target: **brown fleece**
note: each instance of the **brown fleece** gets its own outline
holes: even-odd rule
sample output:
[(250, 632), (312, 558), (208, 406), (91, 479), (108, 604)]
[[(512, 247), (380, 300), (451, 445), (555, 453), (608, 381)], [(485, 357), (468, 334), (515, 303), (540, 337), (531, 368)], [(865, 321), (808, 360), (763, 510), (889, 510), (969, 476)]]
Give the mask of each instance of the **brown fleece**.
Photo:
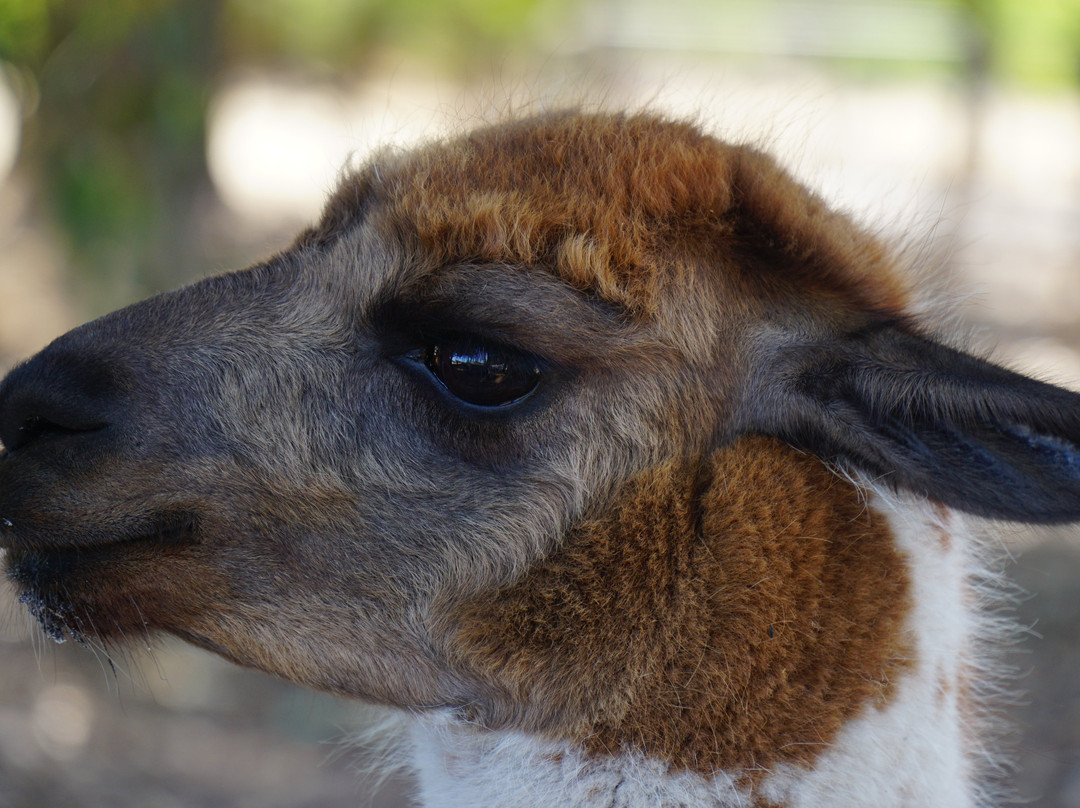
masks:
[(327, 209), (324, 229), (335, 230), (370, 192), (385, 199), (402, 232), (412, 232), (435, 265), (471, 261), (549, 267), (573, 286), (639, 313), (653, 313), (664, 289), (685, 282), (682, 263), (671, 257), (688, 244), (709, 245), (711, 257), (737, 288), (749, 283), (760, 293), (773, 284), (817, 297), (840, 298), (859, 307), (893, 315), (904, 310), (906, 288), (880, 242), (792, 180), (770, 157), (750, 148), (726, 144), (687, 124), (645, 115), (591, 115), (567, 112), (480, 129), (461, 138), (436, 144), (365, 172), (343, 186)]
[(457, 644), (462, 664), (511, 702), (528, 706), (508, 722), (580, 743), (591, 752), (610, 753), (629, 748), (706, 775), (721, 769), (760, 772), (780, 762), (809, 763), (861, 709), (885, 705), (894, 679), (911, 660), (911, 648), (902, 629), (910, 598), (907, 572), (883, 518), (866, 509), (857, 491), (819, 462), (770, 439), (748, 437), (698, 463), (679, 461), (660, 466), (630, 481), (604, 515), (574, 530), (565, 545), (510, 587), (475, 600), (459, 613)]

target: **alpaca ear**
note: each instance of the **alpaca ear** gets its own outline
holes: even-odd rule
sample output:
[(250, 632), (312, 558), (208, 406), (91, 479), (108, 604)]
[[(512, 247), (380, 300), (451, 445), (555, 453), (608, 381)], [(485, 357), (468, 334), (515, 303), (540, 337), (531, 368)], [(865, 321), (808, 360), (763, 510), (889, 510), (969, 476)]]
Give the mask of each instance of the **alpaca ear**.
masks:
[(939, 343), (897, 324), (876, 327), (829, 342), (783, 346), (772, 354), (745, 420), (751, 430), (774, 435), (821, 458), (859, 469), (888, 484), (917, 492), (954, 508), (989, 517), (1040, 523), (1080, 520), (1080, 395), (1026, 377)]

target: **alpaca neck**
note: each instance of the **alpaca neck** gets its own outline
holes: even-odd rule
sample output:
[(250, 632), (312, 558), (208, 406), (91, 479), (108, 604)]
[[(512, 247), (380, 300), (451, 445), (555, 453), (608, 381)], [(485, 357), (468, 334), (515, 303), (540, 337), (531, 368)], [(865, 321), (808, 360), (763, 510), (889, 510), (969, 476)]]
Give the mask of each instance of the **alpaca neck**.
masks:
[(514, 731), (490, 731), (460, 720), (447, 710), (415, 718), (411, 726), (412, 764), (418, 781), (420, 805), (426, 808), (703, 808), (923, 808), (970, 808), (983, 803), (974, 793), (957, 700), (940, 690), (927, 671), (899, 684), (899, 694), (883, 711), (871, 707), (841, 731), (836, 741), (808, 767), (783, 763), (756, 779), (744, 771), (717, 771), (707, 776), (687, 770), (673, 770), (669, 763), (627, 751), (611, 755), (592, 755), (576, 745), (551, 741)]
[(630, 484), (611, 513), (576, 530), (567, 543), (513, 586), (485, 597), (458, 614), (457, 664), (481, 681), (475, 700), (457, 714), (421, 719), (413, 736), (423, 790), (429, 805), (605, 805), (814, 806), (971, 805), (970, 698), (974, 627), (969, 613), (972, 540), (954, 515), (922, 501), (871, 495), (834, 476), (817, 462), (770, 441), (751, 440), (717, 453), (707, 464), (676, 464), (656, 470)]

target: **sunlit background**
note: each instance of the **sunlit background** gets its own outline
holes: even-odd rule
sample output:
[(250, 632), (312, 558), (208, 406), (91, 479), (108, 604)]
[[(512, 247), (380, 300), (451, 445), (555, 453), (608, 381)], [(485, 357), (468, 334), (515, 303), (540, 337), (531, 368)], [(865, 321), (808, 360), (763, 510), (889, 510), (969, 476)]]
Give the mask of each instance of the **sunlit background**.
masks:
[[(0, 0), (0, 370), (84, 319), (203, 275), (245, 265), (285, 246), (299, 227), (313, 218), (338, 174), (379, 146), (405, 146), (513, 112), (579, 103), (605, 107), (643, 107), (695, 118), (723, 137), (763, 144), (828, 198), (902, 244), (906, 255), (951, 288), (974, 344), (1043, 377), (1080, 389), (1080, 0), (210, 0)], [(46, 644), (0, 588), (0, 808), (242, 806), (402, 806), (408, 784), (394, 778), (380, 790), (353, 769), (356, 755), (339, 741), (371, 719), (365, 710), (246, 673), (173, 642), (111, 662), (84, 649)], [(1007, 536), (1013, 578), (1032, 594), (1019, 605), (1020, 620), (1034, 629), (1009, 657), (1029, 695), (1009, 710), (1017, 724), (1014, 784), (1029, 805), (1080, 807), (1080, 551), (1075, 532)]]

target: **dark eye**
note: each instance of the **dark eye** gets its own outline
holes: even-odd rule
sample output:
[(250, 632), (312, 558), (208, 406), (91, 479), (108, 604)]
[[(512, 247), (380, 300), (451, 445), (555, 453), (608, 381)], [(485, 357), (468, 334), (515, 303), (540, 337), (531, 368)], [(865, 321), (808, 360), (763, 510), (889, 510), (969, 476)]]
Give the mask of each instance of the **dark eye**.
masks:
[(497, 407), (513, 403), (526, 396), (535, 389), (540, 380), (541, 370), (538, 360), (529, 354), (492, 342), (469, 336), (450, 336), (437, 341), (422, 352), (413, 353), (412, 358), (421, 359), (433, 375), (438, 378), (450, 393), (469, 404), (485, 407)]

